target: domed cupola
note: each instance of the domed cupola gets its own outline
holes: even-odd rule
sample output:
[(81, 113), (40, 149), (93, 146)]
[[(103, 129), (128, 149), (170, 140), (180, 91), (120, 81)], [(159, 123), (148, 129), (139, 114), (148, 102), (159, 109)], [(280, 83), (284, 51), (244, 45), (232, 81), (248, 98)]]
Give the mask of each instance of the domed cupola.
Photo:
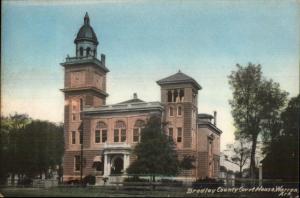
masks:
[(76, 56), (79, 57), (87, 57), (91, 56), (96, 57), (97, 53), (97, 48), (98, 42), (97, 37), (93, 29), (90, 25), (90, 20), (88, 14), (87, 12), (84, 18), (84, 23), (83, 25), (78, 32), (77, 35), (76, 40), (75, 38), (74, 42), (76, 45)]

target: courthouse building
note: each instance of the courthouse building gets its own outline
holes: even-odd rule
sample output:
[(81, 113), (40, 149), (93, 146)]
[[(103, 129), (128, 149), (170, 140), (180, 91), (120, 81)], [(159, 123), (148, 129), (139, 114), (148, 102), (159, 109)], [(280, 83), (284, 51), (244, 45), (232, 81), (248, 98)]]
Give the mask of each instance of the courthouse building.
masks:
[[(179, 158), (182, 159), (185, 155), (194, 156), (196, 160), (194, 169), (181, 172), (177, 177), (179, 179), (188, 177), (192, 179), (208, 177), (212, 178), (218, 177), (220, 156), (220, 136), (222, 132), (216, 125), (216, 114), (211, 115), (198, 112), (198, 94), (201, 88), (197, 81), (180, 71), (170, 76), (161, 79), (156, 82), (160, 87), (161, 101), (147, 102), (141, 99), (134, 93), (132, 98), (126, 101), (115, 104), (106, 104), (107, 92), (106, 76), (110, 68), (106, 64), (105, 55), (101, 53), (99, 61), (97, 53), (98, 39), (90, 23), (89, 15), (85, 14), (84, 23), (80, 29), (74, 41), (77, 54), (73, 57), (67, 57), (65, 62), (60, 64), (64, 67), (65, 77), (63, 92), (65, 97), (64, 115), (65, 131), (64, 176), (65, 181), (79, 178), (82, 170), (83, 176), (90, 175), (95, 175), (98, 182), (103, 177), (113, 178), (114, 175), (126, 175), (126, 169), (135, 158), (132, 151), (135, 145), (139, 143), (141, 135), (141, 130), (151, 115), (156, 114), (160, 115), (163, 121), (168, 122), (165, 131), (175, 142)], [(81, 171), (81, 155), (83, 158)]]

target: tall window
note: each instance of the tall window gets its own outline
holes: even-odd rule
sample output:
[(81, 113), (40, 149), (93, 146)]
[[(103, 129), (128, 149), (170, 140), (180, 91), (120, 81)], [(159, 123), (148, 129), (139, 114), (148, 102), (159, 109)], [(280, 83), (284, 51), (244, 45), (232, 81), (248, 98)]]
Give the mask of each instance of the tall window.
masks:
[(172, 139), (173, 139), (173, 128), (169, 128), (169, 138)]
[(183, 128), (179, 127), (177, 129), (177, 141), (178, 143), (182, 142), (182, 129)]
[(173, 102), (179, 102), (179, 96), (178, 98), (179, 94), (177, 90), (174, 90), (174, 95)]
[(95, 133), (95, 143), (100, 143), (100, 130), (96, 130)]
[(114, 135), (114, 142), (125, 142), (126, 140), (126, 127), (125, 122), (121, 121), (117, 121), (115, 124)]
[(172, 102), (172, 91), (170, 89), (167, 94), (168, 98), (168, 102)]
[(208, 146), (208, 153), (210, 157), (212, 154), (212, 149), (213, 151), (212, 145), (212, 141), (210, 140), (208, 140), (209, 145)]
[(90, 54), (91, 49), (88, 47), (86, 50), (86, 55), (89, 56)]
[(95, 143), (99, 143), (101, 142), (103, 143), (107, 141), (107, 125), (103, 122), (99, 121), (99, 123), (98, 121), (96, 125), (95, 136)]
[(83, 56), (83, 48), (81, 46), (79, 50), (80, 52), (80, 56)]
[(177, 108), (177, 114), (178, 116), (182, 116), (182, 108), (183, 107), (179, 106)]
[(144, 126), (145, 126), (145, 122), (142, 120), (137, 120), (135, 123), (133, 131), (133, 142), (139, 142), (141, 137), (141, 131)]
[(83, 99), (80, 99), (80, 107), (79, 118), (81, 121), (81, 112), (83, 109)]
[(179, 93), (180, 97), (180, 102), (184, 102), (184, 89), (180, 89), (180, 95)]
[(79, 130), (79, 138), (80, 136), (79, 141), (80, 139), (80, 144), (84, 143), (83, 142), (83, 130)]
[(126, 129), (121, 129), (121, 142), (125, 142), (126, 140)]
[(106, 130), (102, 130), (102, 143), (106, 142), (107, 140), (107, 130), (105, 129)]
[(174, 116), (174, 111), (173, 107), (170, 107), (169, 110), (169, 114), (170, 116)]
[(120, 130), (116, 129), (114, 131), (114, 142), (119, 142), (119, 131)]
[(74, 131), (72, 131), (71, 140), (72, 138), (72, 144), (76, 144), (76, 132)]
[(81, 167), (80, 162), (80, 156), (78, 155), (77, 154), (74, 158), (74, 170), (76, 171), (80, 171), (80, 165)]

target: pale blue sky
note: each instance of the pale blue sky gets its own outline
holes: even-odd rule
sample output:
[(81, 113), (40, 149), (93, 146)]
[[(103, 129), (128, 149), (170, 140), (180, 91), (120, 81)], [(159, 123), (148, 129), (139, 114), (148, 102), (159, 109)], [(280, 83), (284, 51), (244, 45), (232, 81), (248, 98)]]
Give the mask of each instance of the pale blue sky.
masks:
[(63, 68), (59, 65), (67, 55), (74, 56), (75, 47), (73, 42), (77, 32), (83, 23), (83, 18), (86, 10), (89, 14), (91, 23), (98, 37), (99, 43), (98, 52), (106, 54), (107, 66), (110, 70), (108, 74), (108, 90), (109, 96), (107, 103), (115, 103), (131, 98), (133, 92), (137, 92), (140, 98), (147, 101), (158, 101), (160, 97), (159, 87), (156, 81), (169, 75), (176, 73), (178, 69), (197, 80), (203, 88), (199, 94), (199, 111), (209, 113), (218, 110), (218, 126), (223, 130), (222, 147), (233, 140), (233, 134), (234, 130), (228, 102), (231, 96), (227, 77), (235, 67), (236, 62), (245, 65), (249, 62), (262, 65), (264, 75), (280, 83), (281, 88), (289, 92), (291, 96), (295, 96), (299, 91), (299, 2), (291, 1), (179, 1), (172, 1), (29, 1), (3, 1), (2, 10), (2, 52), (1, 57), (2, 113), (7, 114), (14, 112), (27, 113), (32, 117), (54, 121), (63, 121), (63, 95), (59, 90), (63, 85)]

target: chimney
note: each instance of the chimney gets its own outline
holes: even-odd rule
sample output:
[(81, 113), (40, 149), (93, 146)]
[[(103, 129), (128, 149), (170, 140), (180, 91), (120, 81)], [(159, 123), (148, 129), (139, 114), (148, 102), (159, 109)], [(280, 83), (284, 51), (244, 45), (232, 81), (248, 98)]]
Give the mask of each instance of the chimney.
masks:
[(214, 123), (215, 127), (217, 123), (217, 113), (218, 112), (214, 111)]
[(101, 62), (104, 67), (105, 67), (105, 55), (103, 54), (101, 54)]
[(139, 98), (137, 97), (137, 93), (134, 93), (133, 96), (134, 100), (135, 99)]

